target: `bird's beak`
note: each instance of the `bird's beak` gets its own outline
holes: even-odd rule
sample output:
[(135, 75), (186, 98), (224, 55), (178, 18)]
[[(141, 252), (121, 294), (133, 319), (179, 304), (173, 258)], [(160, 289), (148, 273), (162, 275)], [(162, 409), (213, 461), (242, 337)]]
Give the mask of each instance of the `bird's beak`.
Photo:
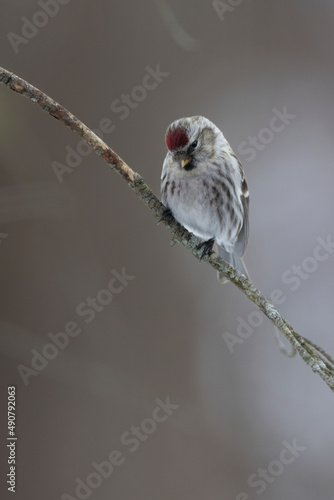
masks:
[(190, 156), (189, 158), (185, 158), (187, 159), (181, 161), (181, 167), (184, 168), (191, 160)]

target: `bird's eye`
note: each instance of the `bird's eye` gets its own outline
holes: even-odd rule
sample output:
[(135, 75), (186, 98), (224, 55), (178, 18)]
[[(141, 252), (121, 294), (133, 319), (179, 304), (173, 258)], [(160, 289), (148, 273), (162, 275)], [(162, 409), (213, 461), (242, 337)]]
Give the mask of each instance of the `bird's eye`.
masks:
[(198, 143), (198, 142), (196, 139), (191, 145), (192, 148), (196, 148)]

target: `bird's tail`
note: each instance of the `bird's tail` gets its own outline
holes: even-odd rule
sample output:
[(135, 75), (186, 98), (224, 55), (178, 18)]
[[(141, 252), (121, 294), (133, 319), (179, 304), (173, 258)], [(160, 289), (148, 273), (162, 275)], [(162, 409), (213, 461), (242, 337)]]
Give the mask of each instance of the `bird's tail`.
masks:
[[(227, 252), (224, 248), (218, 245), (218, 249), (220, 257), (235, 268), (249, 279), (249, 275), (246, 267), (244, 263), (242, 258), (240, 257), (235, 253), (231, 253)], [(229, 281), (224, 275), (218, 272), (217, 273), (217, 278), (219, 282), (219, 283), (223, 284)]]

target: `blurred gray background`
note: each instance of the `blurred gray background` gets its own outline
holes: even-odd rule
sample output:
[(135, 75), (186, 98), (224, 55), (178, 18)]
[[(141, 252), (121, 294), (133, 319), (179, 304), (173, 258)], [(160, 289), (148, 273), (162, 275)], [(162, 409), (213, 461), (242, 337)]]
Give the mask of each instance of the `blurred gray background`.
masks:
[[(17, 498), (56, 499), (82, 498), (127, 500), (132, 499), (252, 500), (258, 497), (269, 499), (334, 500), (333, 461), (333, 396), (327, 386), (298, 358), (284, 358), (274, 344), (272, 324), (253, 313), (257, 309), (232, 285), (219, 286), (212, 268), (198, 262), (181, 246), (169, 247), (170, 236), (121, 179), (94, 153), (80, 157), (76, 167), (57, 178), (53, 162), (64, 163), (69, 146), (76, 150), (80, 139), (29, 101), (0, 86), (1, 200), (0, 216), (1, 300), (1, 497), (6, 499), (6, 386), (16, 384), (18, 411)], [(281, 289), (281, 311), (299, 332), (334, 353), (333, 327), (334, 255), (331, 249), (319, 251), (317, 239), (333, 238), (334, 4), (332, 0), (227, 1), (218, 8), (210, 1), (145, 0), (141, 1), (72, 0), (66, 3), (1, 0), (1, 65), (36, 85), (96, 130), (104, 120), (113, 130), (104, 134), (104, 140), (143, 176), (155, 193), (159, 196), (161, 167), (165, 154), (164, 133), (171, 120), (201, 113), (219, 126), (244, 165), (251, 195), (250, 238), (245, 260), (254, 283), (268, 296), (275, 289)], [(34, 349), (41, 353), (50, 340), (49, 334), (61, 333), (71, 320), (82, 330), (67, 343), (44, 368), (23, 380), (17, 366), (31, 367)], [(112, 271), (122, 271), (135, 277), (87, 324), (76, 308), (108, 286)], [(97, 475), (92, 463), (106, 461), (113, 450), (120, 450), (123, 460), (106, 479)], [(151, 419), (158, 399), (165, 402), (167, 397), (175, 407), (165, 421), (155, 424)], [(158, 66), (164, 75), (154, 90), (139, 90), (149, 70)], [(134, 452), (120, 440), (134, 432), (133, 425), (147, 429)], [(300, 447), (290, 464), (277, 463), (286, 443)], [(283, 125), (272, 118), (285, 109), (291, 117)], [(237, 337), (237, 326), (248, 322), (248, 338)], [(229, 349), (223, 336), (234, 334), (239, 341)], [(119, 111), (122, 94), (131, 96), (131, 104)], [(76, 492), (77, 478), (94, 486)], [(270, 470), (260, 484), (259, 468)], [(255, 138), (257, 147), (248, 145)]]

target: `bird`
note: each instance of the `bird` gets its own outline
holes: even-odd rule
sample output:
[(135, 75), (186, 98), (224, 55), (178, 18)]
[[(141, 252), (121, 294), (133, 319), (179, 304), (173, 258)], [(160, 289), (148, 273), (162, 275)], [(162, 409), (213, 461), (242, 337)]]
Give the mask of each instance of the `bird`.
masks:
[[(167, 152), (163, 165), (161, 177), (161, 201), (165, 208), (163, 219), (171, 215), (183, 226), (201, 240), (198, 246), (202, 251), (201, 258), (212, 253), (214, 244), (218, 245), (219, 255), (227, 262), (248, 278), (248, 273), (242, 258), (247, 245), (249, 234), (249, 193), (244, 171), (240, 162), (219, 128), (203, 115), (177, 119), (168, 126), (165, 137)], [(222, 283), (229, 281), (218, 271), (218, 280)]]

